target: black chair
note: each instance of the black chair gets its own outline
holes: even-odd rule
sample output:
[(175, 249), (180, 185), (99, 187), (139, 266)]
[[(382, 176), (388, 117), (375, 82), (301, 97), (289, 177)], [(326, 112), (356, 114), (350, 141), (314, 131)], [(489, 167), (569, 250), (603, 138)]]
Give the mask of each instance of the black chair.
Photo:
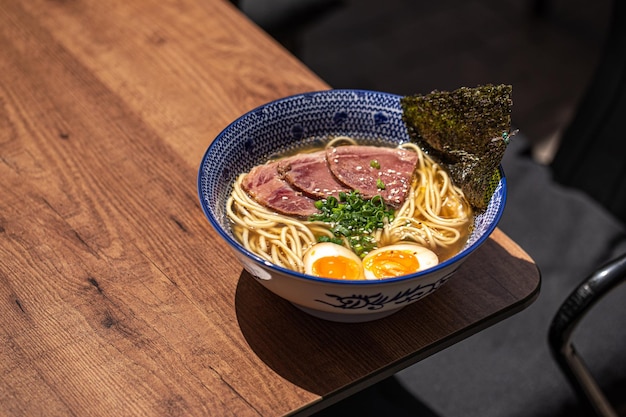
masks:
[[(558, 151), (551, 164), (554, 180), (564, 185), (581, 190), (591, 197), (622, 222), (626, 222), (626, 134), (622, 124), (626, 113), (626, 2), (613, 0), (609, 28), (604, 49), (595, 73), (590, 82), (573, 118), (562, 136)], [(626, 253), (598, 269), (580, 284), (563, 303), (553, 320), (549, 332), (549, 342), (552, 353), (562, 371), (582, 401), (593, 414), (600, 416), (618, 416), (617, 408), (609, 402), (572, 344), (572, 334), (588, 311), (608, 293), (626, 279)], [(545, 13), (548, 5), (544, 0), (535, 0), (535, 11), (539, 14)]]
[(565, 300), (559, 309), (551, 324), (549, 331), (549, 342), (552, 354), (562, 371), (580, 399), (593, 414), (603, 417), (618, 417), (618, 412), (615, 406), (611, 404), (576, 350), (572, 342), (572, 336), (578, 325), (590, 309), (612, 290), (626, 280), (626, 254), (623, 254), (597, 270), (584, 280)]

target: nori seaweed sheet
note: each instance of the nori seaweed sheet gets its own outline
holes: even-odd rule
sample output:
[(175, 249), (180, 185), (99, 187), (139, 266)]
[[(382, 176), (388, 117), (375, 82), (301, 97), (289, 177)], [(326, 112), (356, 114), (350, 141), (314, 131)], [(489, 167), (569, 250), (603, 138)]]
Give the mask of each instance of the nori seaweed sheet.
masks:
[(478, 211), (484, 211), (493, 192), (492, 180), (500, 164), (507, 146), (511, 122), (512, 100), (512, 85), (494, 85), (490, 84), (473, 88), (463, 87), (450, 92), (436, 90), (426, 95), (417, 95), (402, 97), (401, 103), (403, 118), (412, 141), (416, 143), (444, 167), (449, 172), (454, 183), (462, 189), (471, 205)]

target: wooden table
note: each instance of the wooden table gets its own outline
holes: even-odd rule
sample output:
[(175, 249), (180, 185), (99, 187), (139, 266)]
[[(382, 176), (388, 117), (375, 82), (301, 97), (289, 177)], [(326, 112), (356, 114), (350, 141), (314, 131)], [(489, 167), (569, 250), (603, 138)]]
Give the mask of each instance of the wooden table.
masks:
[(498, 229), (442, 290), (388, 318), (365, 324), (340, 324), (313, 319), (265, 290), (246, 274), (217, 236), (202, 213), (196, 191), (196, 172), (207, 145), (228, 123), (242, 113), (273, 98), (329, 87), (225, 1), (161, 0), (34, 0), (0, 2), (0, 414), (15, 416), (278, 416), (293, 413), (309, 414), (382, 379), (528, 306), (537, 296), (541, 278), (532, 259)]

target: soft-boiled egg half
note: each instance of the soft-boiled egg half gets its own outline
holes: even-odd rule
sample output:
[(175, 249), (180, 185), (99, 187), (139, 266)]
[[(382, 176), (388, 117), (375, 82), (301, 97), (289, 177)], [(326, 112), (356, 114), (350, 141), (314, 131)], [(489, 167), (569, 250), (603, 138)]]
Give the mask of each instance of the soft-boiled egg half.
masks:
[(367, 279), (372, 280), (377, 280), (407, 275), (433, 267), (439, 263), (438, 256), (432, 251), (419, 245), (407, 243), (391, 245), (376, 249), (368, 253), (362, 260), (352, 251), (338, 244), (327, 242), (323, 242), (314, 245), (305, 252), (303, 258), (305, 273), (314, 276), (334, 279), (353, 280)]
[(350, 280), (359, 280), (364, 279), (364, 273), (361, 259), (352, 251), (340, 245), (330, 242), (316, 243), (304, 253), (303, 260), (306, 274), (326, 278)]
[(439, 261), (437, 255), (432, 251), (424, 247), (414, 244), (398, 244), (382, 247), (369, 252), (365, 257), (362, 262), (366, 279), (379, 279), (395, 277), (411, 274), (437, 265)]

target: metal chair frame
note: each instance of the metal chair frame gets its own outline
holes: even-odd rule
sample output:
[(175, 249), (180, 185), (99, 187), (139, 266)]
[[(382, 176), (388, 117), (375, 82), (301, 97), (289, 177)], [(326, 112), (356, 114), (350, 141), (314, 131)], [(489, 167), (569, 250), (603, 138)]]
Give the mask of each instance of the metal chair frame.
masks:
[(551, 324), (548, 337), (551, 351), (560, 368), (579, 397), (595, 415), (603, 417), (617, 417), (617, 413), (606, 397), (575, 348), (572, 341), (572, 335), (581, 320), (592, 307), (608, 293), (626, 280), (626, 254), (623, 254), (600, 268), (587, 277), (565, 300), (559, 309)]

